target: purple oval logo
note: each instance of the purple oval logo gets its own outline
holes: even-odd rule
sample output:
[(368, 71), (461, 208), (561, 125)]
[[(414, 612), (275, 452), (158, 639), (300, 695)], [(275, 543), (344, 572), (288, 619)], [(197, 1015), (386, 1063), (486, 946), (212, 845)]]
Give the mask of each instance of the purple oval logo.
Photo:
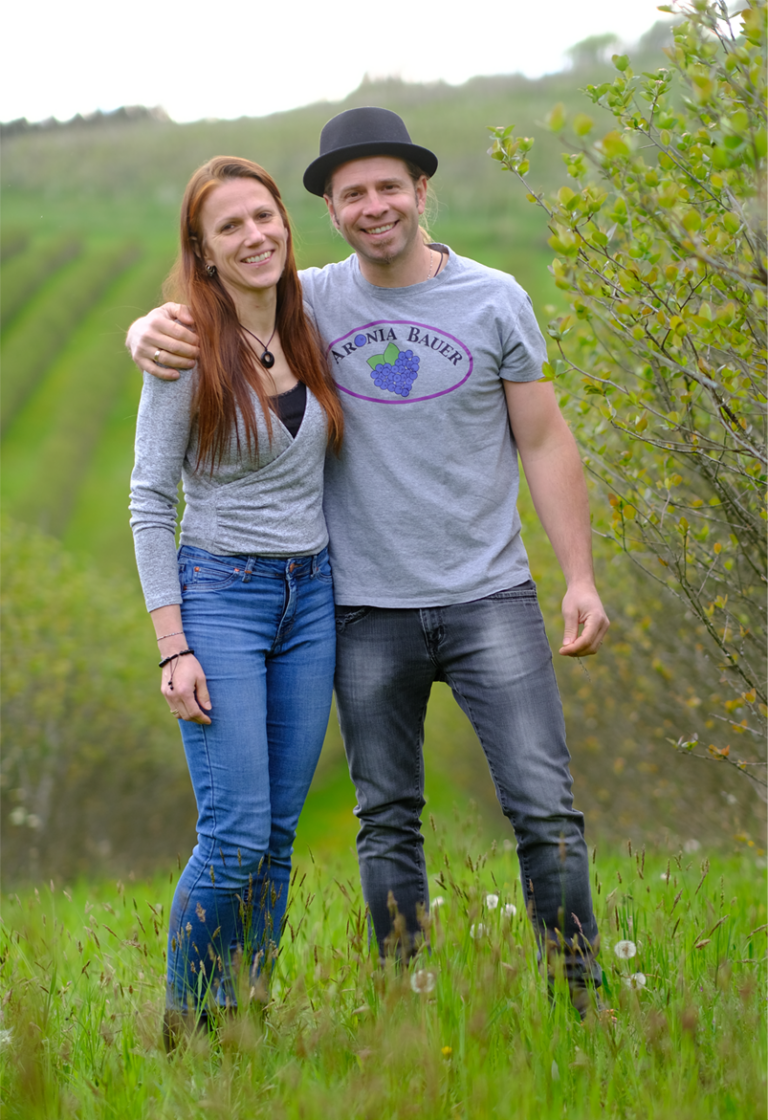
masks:
[(461, 341), (439, 328), (409, 320), (380, 320), (355, 327), (329, 345), (327, 351), (339, 390), (358, 399), (385, 404), (403, 404), (429, 400), (454, 391), (466, 382), (473, 370), (473, 359), (470, 351)]

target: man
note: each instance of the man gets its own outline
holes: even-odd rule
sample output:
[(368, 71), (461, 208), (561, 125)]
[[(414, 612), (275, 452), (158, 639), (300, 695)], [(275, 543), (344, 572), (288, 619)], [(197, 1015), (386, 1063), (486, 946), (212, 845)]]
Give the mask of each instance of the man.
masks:
[[(488, 760), (500, 803), (516, 832), (524, 895), (544, 952), (562, 955), (574, 1003), (584, 1015), (601, 972), (594, 958), (599, 941), (591, 900), (582, 815), (573, 809), (562, 713), (551, 657), (522, 542), (517, 504), (519, 452), (536, 509), (565, 576), (563, 656), (595, 654), (609, 624), (594, 584), (587, 494), (577, 447), (559, 411), (551, 384), (541, 381), (545, 347), (528, 298), (513, 279), (422, 238), (419, 223), (438, 158), (412, 142), (401, 118), (382, 108), (359, 108), (332, 118), (321, 133), (320, 154), (303, 176), (306, 189), (324, 199), (334, 225), (355, 251), (346, 261), (302, 274), (304, 293), (325, 343), (345, 409), (345, 441), (340, 458), (327, 457), (325, 509), (330, 533), (337, 609), (337, 703), (347, 757), (358, 800), (358, 850), (363, 888), (381, 951), (396, 940), (407, 954), (417, 945), (429, 897), (419, 816), (423, 807), (423, 724), (431, 684), (445, 680), (473, 724)], [(196, 340), (187, 310), (171, 303), (133, 324), (128, 339), (134, 361), (160, 377), (193, 365)]]

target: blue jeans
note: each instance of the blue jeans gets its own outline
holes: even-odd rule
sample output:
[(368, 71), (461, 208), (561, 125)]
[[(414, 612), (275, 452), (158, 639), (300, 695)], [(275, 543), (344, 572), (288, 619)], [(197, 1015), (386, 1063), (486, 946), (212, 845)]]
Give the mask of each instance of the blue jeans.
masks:
[(323, 743), (331, 704), (335, 647), (332, 577), (326, 549), (316, 556), (286, 559), (213, 556), (200, 549), (184, 546), (179, 551), (183, 627), (206, 675), (212, 704), (210, 726), (183, 721), (180, 726), (198, 810), (198, 841), (176, 888), (170, 918), (168, 960), (168, 1007), (202, 1010), (208, 998), (220, 1005), (236, 1001), (232, 961), (245, 961), (247, 977), (271, 942), (278, 943), (287, 899), (295, 831)]
[(381, 952), (391, 944), (392, 921), (388, 900), (390, 891), (406, 926), (406, 951), (410, 952), (419, 939), (418, 909), (429, 905), (420, 815), (424, 805), (423, 727), (432, 682), (445, 681), (470, 720), (485, 752), (501, 807), (515, 830), (524, 896), (543, 952), (564, 952), (566, 976), (576, 982), (599, 982), (600, 970), (594, 959), (599, 937), (592, 907), (582, 814), (574, 810), (562, 708), (534, 583), (529, 582), (476, 601), (446, 607), (399, 609), (338, 606), (336, 690), (338, 711), (351, 775), (355, 785), (360, 826), (357, 843), (363, 889)]

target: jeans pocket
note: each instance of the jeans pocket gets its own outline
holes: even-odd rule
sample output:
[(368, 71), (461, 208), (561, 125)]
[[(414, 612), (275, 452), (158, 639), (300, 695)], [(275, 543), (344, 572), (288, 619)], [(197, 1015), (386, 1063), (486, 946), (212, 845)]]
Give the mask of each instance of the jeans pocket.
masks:
[(332, 585), (333, 579), (330, 562), (327, 556), (315, 567), (312, 577), (322, 584)]
[(500, 590), (483, 598), (487, 601), (524, 601), (537, 602), (537, 592), (536, 587), (533, 581), (530, 579), (521, 584), (507, 589)]
[(189, 559), (179, 565), (182, 591), (187, 594), (217, 591), (223, 590), (233, 585), (240, 576), (240, 570), (229, 566), (228, 564), (202, 560)]
[(373, 608), (368, 606), (357, 606), (353, 607), (337, 606), (335, 609), (335, 617), (337, 634), (342, 634), (351, 626), (365, 618), (371, 612)]

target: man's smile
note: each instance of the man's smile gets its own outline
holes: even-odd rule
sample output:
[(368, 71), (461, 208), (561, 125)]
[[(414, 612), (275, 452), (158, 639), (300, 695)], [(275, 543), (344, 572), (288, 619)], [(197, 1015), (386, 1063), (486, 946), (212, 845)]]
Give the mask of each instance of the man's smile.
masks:
[(397, 222), (391, 222), (385, 225), (370, 228), (364, 231), (366, 233), (375, 235), (385, 233), (391, 231)]

